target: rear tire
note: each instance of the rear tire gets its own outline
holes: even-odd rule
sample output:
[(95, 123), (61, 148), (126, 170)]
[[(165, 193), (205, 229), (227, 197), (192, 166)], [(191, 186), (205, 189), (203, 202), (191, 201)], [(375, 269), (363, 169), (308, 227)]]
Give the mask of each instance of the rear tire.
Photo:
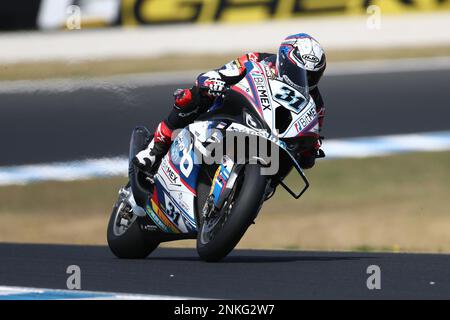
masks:
[(265, 192), (267, 184), (267, 177), (260, 174), (261, 166), (254, 164), (250, 164), (245, 167), (243, 172), (244, 176), (239, 189), (234, 196), (234, 204), (230, 210), (226, 221), (216, 235), (207, 243), (202, 242), (203, 223), (198, 233), (197, 240), (197, 251), (201, 259), (208, 262), (218, 262), (231, 252), (238, 243), (250, 225), (252, 224), (258, 213), (264, 200)]
[(107, 241), (110, 249), (116, 257), (124, 259), (144, 259), (153, 251), (158, 247), (159, 243), (151, 240), (145, 234), (146, 231), (141, 229), (140, 217), (136, 217), (131, 223), (131, 224), (122, 234), (118, 234), (115, 230), (116, 218), (122, 202), (119, 197), (119, 199), (114, 206), (112, 212), (108, 225), (107, 232)]

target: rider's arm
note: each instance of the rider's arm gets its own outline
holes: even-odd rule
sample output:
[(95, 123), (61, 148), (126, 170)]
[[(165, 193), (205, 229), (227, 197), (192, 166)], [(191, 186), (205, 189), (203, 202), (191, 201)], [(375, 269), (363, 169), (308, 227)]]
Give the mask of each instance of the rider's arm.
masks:
[(314, 101), (316, 105), (316, 110), (318, 114), (319, 128), (319, 132), (321, 132), (323, 125), (324, 118), (325, 114), (325, 110), (324, 103), (323, 99), (318, 87), (317, 86), (312, 89), (311, 88), (310, 94)]
[(256, 62), (260, 62), (265, 59), (273, 55), (274, 54), (264, 53), (250, 52), (226, 64), (220, 68), (216, 70), (220, 75), (222, 80), (228, 85), (233, 85), (240, 81), (246, 74), (245, 63), (249, 61)]
[(245, 77), (246, 73), (245, 63), (249, 61), (259, 62), (273, 55), (268, 53), (260, 53), (250, 52), (224, 65), (220, 68), (200, 74), (197, 79), (196, 85), (201, 89), (202, 88), (206, 89), (210, 95), (217, 95), (227, 86), (236, 84)]

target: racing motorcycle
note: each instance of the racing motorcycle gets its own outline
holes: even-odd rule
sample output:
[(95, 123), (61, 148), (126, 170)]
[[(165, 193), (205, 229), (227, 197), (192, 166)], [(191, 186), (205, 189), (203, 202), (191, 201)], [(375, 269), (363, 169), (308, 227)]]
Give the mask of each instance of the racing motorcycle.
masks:
[[(197, 251), (201, 259), (211, 262), (219, 261), (232, 251), (249, 227), (255, 220), (264, 202), (274, 194), (277, 186), (281, 186), (297, 200), (308, 189), (309, 183), (297, 160), (301, 151), (311, 146), (318, 132), (318, 117), (313, 99), (309, 96), (306, 73), (299, 72), (297, 79), (279, 78), (264, 63), (246, 62), (247, 74), (239, 83), (228, 88), (224, 95), (216, 99), (211, 108), (193, 123), (181, 130), (174, 139), (169, 151), (162, 159), (155, 172), (150, 177), (132, 164), (131, 159), (148, 144), (152, 137), (146, 127), (138, 127), (132, 133), (129, 155), (129, 183), (120, 189), (118, 199), (114, 204), (107, 231), (107, 238), (110, 249), (118, 258), (145, 258), (163, 242), (185, 239), (196, 239)], [(237, 134), (244, 138), (245, 151), (240, 158), (228, 150), (213, 163), (205, 161), (210, 154), (208, 144), (223, 145), (232, 140), (235, 147)], [(270, 158), (248, 152), (253, 146), (252, 137), (264, 142), (275, 151), (278, 168), (275, 172), (261, 174), (269, 166)], [(302, 182), (301, 190), (294, 190), (283, 181), (291, 171), (297, 172)], [(316, 157), (324, 157), (323, 152)]]

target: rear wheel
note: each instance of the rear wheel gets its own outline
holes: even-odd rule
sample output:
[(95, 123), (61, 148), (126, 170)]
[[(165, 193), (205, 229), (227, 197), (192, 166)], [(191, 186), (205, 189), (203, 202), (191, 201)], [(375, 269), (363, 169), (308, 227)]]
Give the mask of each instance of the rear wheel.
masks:
[[(219, 261), (232, 251), (256, 217), (264, 199), (267, 182), (267, 177), (260, 174), (261, 166), (254, 164), (248, 164), (242, 171), (228, 199), (224, 204), (222, 209), (215, 213), (208, 214), (203, 219), (197, 238), (197, 250), (199, 255), (203, 260), (211, 262)], [(209, 211), (211, 204), (207, 201), (204, 207), (205, 211)]]
[(115, 204), (112, 211), (107, 230), (107, 239), (109, 247), (113, 254), (119, 258), (130, 259), (142, 259), (147, 257), (152, 251), (156, 249), (159, 243), (151, 240), (146, 236), (146, 231), (141, 228), (140, 218), (133, 214), (129, 205), (125, 202), (123, 197), (119, 195), (119, 198)]

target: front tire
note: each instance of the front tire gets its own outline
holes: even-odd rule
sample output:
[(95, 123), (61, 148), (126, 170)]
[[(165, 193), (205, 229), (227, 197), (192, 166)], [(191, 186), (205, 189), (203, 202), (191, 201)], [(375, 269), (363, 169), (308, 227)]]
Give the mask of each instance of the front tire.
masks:
[[(230, 203), (219, 212), (224, 217), (225, 221), (221, 222), (220, 229), (212, 239), (205, 240), (206, 225), (204, 220), (197, 237), (197, 251), (201, 259), (210, 262), (218, 262), (231, 252), (238, 243), (250, 225), (252, 224), (258, 213), (264, 200), (265, 192), (267, 184), (267, 177), (260, 174), (261, 166), (254, 164), (250, 164), (245, 166), (243, 173), (243, 180), (241, 180), (237, 190), (230, 198)], [(231, 205), (231, 209), (227, 207)]]
[(123, 200), (119, 196), (119, 199), (114, 206), (112, 211), (107, 230), (107, 241), (110, 249), (116, 257), (124, 259), (144, 259), (153, 251), (158, 247), (159, 243), (154, 241), (149, 240), (141, 226), (140, 220), (141, 218), (134, 215), (130, 220), (130, 224), (125, 230), (121, 230), (119, 224), (120, 214), (126, 205)]

